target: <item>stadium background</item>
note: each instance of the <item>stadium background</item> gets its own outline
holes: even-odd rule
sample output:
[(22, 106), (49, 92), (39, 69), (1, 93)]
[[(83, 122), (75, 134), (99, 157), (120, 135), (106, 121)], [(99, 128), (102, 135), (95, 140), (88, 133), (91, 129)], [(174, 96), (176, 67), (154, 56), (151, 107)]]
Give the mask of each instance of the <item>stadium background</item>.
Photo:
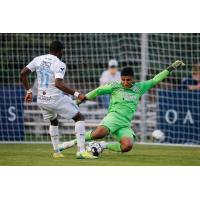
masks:
[[(136, 80), (141, 81), (148, 79), (163, 69), (177, 59), (182, 59), (188, 66), (184, 69), (178, 70), (158, 87), (143, 97), (133, 122), (133, 127), (138, 136), (138, 141), (151, 141), (150, 135), (153, 130), (158, 128), (159, 124), (163, 125), (166, 130), (171, 131), (165, 121), (159, 121), (158, 117), (165, 115), (159, 113), (161, 107), (163, 112), (170, 108), (164, 107), (169, 105), (171, 97), (165, 97), (163, 102), (164, 106), (159, 107), (158, 89), (167, 90), (180, 91), (181, 79), (191, 75), (191, 68), (194, 64), (199, 63), (200, 34), (177, 33), (153, 34), (136, 34), (132, 33), (122, 34), (91, 33), (61, 34), (28, 34), (22, 33), (5, 34), (0, 34), (0, 66), (1, 110), (1, 129), (0, 138), (1, 142), (49, 142), (48, 129), (48, 122), (43, 122), (41, 114), (35, 102), (31, 104), (23, 104), (22, 97), (24, 92), (19, 79), (19, 74), (21, 69), (36, 56), (48, 53), (49, 45), (52, 40), (61, 40), (65, 46), (65, 55), (62, 60), (67, 64), (67, 72), (65, 78), (66, 84), (85, 93), (93, 89), (99, 85), (99, 78), (101, 74), (107, 67), (108, 60), (114, 58), (118, 60), (120, 69), (127, 66), (134, 68), (135, 76)], [(184, 126), (178, 122), (172, 125), (177, 128), (174, 130), (173, 135), (167, 135), (166, 142), (199, 144), (199, 115), (195, 115), (196, 124), (186, 124), (187, 132)], [(92, 102), (81, 105), (81, 110), (86, 117), (86, 121), (87, 129), (95, 127), (106, 113), (106, 109), (100, 108), (98, 102)], [(73, 122), (60, 119), (60, 131), (62, 140), (73, 138), (74, 126)], [(199, 109), (199, 101), (195, 101), (197, 94), (191, 94), (187, 91), (182, 91), (180, 95), (184, 103), (188, 102), (194, 111), (190, 111), (193, 113)], [(34, 84), (35, 74), (30, 77), (31, 84)], [(17, 117), (10, 121), (15, 110)], [(173, 98), (177, 92), (171, 94)], [(180, 112), (185, 112), (183, 107)], [(160, 102), (164, 99), (161, 97)]]

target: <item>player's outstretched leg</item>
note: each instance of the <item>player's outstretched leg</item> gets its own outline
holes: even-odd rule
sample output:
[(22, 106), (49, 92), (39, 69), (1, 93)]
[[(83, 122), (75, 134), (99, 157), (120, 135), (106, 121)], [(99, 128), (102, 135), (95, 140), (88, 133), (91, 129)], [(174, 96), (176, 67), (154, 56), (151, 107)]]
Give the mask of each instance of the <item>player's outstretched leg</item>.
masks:
[[(91, 130), (85, 133), (85, 141), (89, 141), (97, 139), (100, 139), (104, 137), (108, 134), (109, 134), (109, 133), (108, 129), (104, 126), (99, 126), (94, 130), (93, 131)], [(69, 141), (63, 143), (60, 145), (59, 146), (60, 151), (62, 151), (66, 149), (70, 148), (77, 144), (77, 139)]]
[(58, 121), (56, 117), (56, 119), (50, 120), (50, 124), (51, 123), (49, 128), (49, 132), (51, 137), (52, 144), (55, 152), (54, 151), (53, 157), (56, 158), (61, 158), (65, 156), (61, 153), (60, 152), (58, 144), (59, 146), (59, 138), (58, 125)]
[[(77, 143), (77, 139), (75, 139), (73, 140), (64, 142), (61, 144), (59, 146), (60, 151), (62, 151), (66, 149), (70, 148), (76, 145)], [(91, 130), (85, 133), (85, 141), (91, 141), (92, 139), (91, 138), (91, 134), (92, 130)]]

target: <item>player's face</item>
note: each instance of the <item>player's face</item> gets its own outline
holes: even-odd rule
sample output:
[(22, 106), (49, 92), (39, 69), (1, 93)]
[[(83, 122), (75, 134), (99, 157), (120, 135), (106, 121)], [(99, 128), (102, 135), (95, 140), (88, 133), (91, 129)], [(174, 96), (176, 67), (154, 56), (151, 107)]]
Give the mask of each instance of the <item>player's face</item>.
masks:
[(121, 81), (122, 85), (126, 88), (131, 88), (134, 80), (133, 76), (121, 76)]

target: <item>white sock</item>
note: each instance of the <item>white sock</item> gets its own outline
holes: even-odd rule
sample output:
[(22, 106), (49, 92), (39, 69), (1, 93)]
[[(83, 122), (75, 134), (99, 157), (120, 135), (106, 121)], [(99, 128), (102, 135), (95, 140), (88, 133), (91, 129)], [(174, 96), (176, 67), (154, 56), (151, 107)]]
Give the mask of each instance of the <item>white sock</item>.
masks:
[(81, 152), (85, 151), (85, 122), (83, 121), (79, 121), (75, 123), (75, 130), (77, 141), (78, 150)]
[(100, 141), (102, 142), (99, 142), (101, 147), (103, 148), (101, 149), (106, 149), (106, 147), (108, 143), (104, 141)]
[(59, 152), (58, 148), (59, 140), (58, 126), (54, 126), (50, 125), (49, 130), (49, 131), (51, 138), (52, 143), (54, 151)]

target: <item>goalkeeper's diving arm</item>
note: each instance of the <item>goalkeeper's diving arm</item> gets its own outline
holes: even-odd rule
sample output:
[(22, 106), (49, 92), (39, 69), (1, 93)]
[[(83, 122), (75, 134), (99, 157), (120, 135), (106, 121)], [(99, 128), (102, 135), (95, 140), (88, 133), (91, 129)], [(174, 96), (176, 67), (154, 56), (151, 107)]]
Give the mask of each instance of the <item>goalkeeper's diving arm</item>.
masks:
[(172, 65), (168, 67), (164, 70), (155, 76), (153, 77), (155, 78), (151, 79), (153, 82), (154, 87), (156, 85), (166, 78), (172, 71), (180, 67), (185, 66), (185, 65), (182, 61), (178, 60), (176, 61), (172, 64)]
[[(156, 75), (153, 79), (149, 80), (152, 83), (150, 84), (154, 86), (156, 85), (166, 78), (170, 73), (171, 72), (179, 67), (181, 67), (185, 65), (182, 61), (178, 60), (172, 64), (172, 65), (168, 67), (163, 71)], [(98, 96), (106, 94), (111, 94), (113, 89), (111, 84), (106, 84), (108, 85), (101, 86), (90, 92), (86, 94), (86, 100), (92, 100), (96, 98)], [(79, 104), (83, 101), (79, 101), (78, 104)], [(150, 89), (149, 87), (148, 89)]]
[(86, 100), (92, 100), (101, 95), (110, 94), (112, 93), (112, 88), (111, 84), (106, 84), (108, 85), (104, 85), (97, 88), (91, 91), (85, 95), (85, 99), (81, 101), (82, 100), (76, 100), (76, 104), (78, 105), (82, 103)]
[(108, 85), (104, 85), (97, 88), (93, 90), (86, 94), (86, 99), (91, 100), (95, 99), (96, 97), (101, 95), (110, 94), (112, 93), (112, 88), (111, 84), (106, 84)]

